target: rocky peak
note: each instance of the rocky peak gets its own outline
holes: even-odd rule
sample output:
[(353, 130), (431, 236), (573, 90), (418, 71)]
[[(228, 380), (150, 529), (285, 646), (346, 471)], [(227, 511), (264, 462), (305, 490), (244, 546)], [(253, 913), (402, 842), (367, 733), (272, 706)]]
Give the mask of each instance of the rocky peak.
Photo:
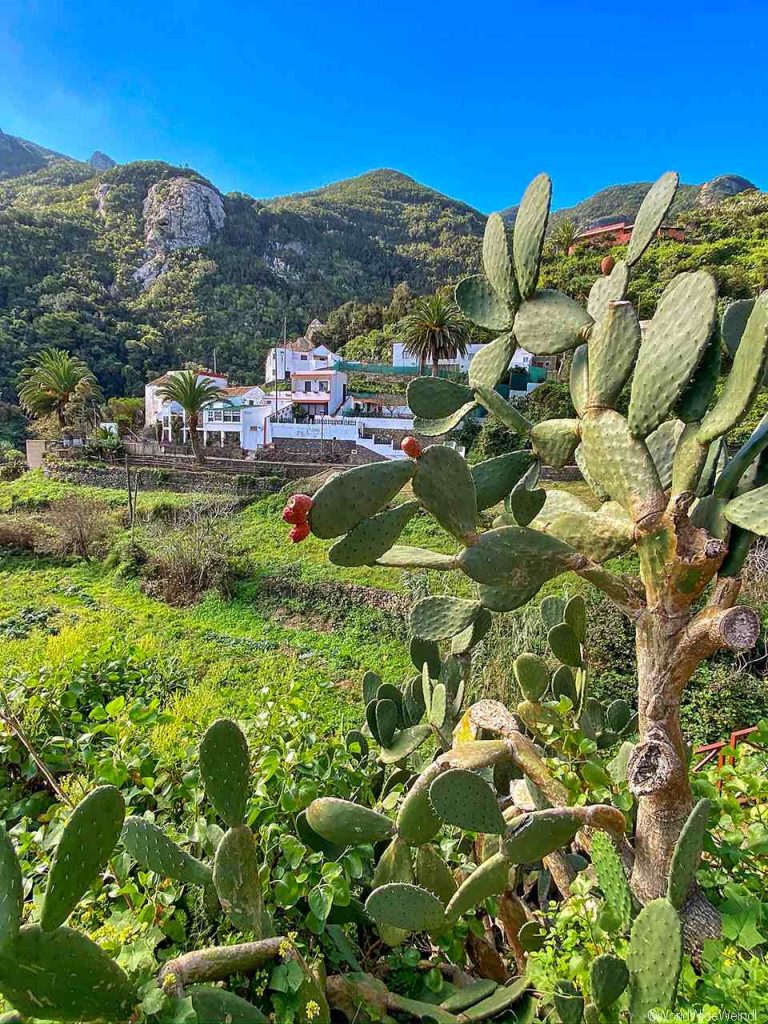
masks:
[(172, 250), (209, 245), (224, 225), (225, 213), (221, 195), (209, 185), (181, 176), (160, 181), (151, 186), (143, 204), (145, 251), (148, 259), (133, 275), (146, 288), (161, 275), (164, 269), (164, 256)]
[(746, 178), (734, 174), (726, 174), (714, 178), (703, 185), (698, 198), (698, 205), (706, 207), (713, 206), (725, 199), (747, 190), (753, 190), (758, 188)]
[(116, 162), (106, 154), (98, 150), (93, 152), (88, 161), (89, 166), (97, 171), (105, 171), (113, 168), (117, 166)]

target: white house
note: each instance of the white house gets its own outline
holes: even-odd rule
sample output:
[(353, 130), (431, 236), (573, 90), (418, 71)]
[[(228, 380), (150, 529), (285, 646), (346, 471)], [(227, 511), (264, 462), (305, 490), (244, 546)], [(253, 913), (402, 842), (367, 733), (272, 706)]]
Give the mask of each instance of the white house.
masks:
[[(168, 381), (170, 377), (183, 371), (178, 370), (170, 370), (145, 385), (145, 425), (152, 425), (162, 420), (165, 428), (166, 421), (170, 429), (170, 420), (172, 415), (183, 415), (183, 410), (178, 403), (169, 403), (159, 395), (159, 391)], [(197, 379), (211, 381), (221, 388), (226, 388), (228, 384), (227, 376), (208, 370), (202, 370), (197, 374)]]
[(247, 451), (263, 447), (270, 442), (270, 422), (292, 404), (281, 394), (269, 396), (258, 385), (224, 389), (221, 399), (210, 404), (203, 410), (201, 426), (206, 444), (235, 445)]
[[(466, 373), (469, 368), (469, 364), (473, 356), (484, 346), (480, 343), (471, 343), (467, 349), (466, 355), (462, 356), (458, 355), (454, 360), (440, 360), (438, 369), (449, 370), (454, 370)], [(419, 366), (419, 359), (411, 354), (404, 343), (394, 342), (392, 353), (392, 365), (396, 367), (412, 367), (417, 370)], [(516, 368), (527, 369), (531, 364), (534, 358), (532, 354), (523, 349), (517, 348), (510, 364), (510, 368)]]
[(313, 321), (306, 336), (270, 349), (266, 361), (265, 378), (267, 383), (284, 382), (280, 390), (280, 395), (289, 395), (295, 411), (303, 416), (335, 415), (345, 402), (347, 378), (345, 373), (335, 370), (334, 365), (341, 358), (324, 344), (315, 345), (311, 338), (320, 321)]

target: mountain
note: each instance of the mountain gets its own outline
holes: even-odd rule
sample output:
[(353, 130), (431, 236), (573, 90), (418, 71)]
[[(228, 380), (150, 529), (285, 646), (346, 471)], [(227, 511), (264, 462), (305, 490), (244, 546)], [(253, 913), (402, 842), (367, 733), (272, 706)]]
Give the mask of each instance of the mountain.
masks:
[(0, 129), (0, 179), (12, 178), (38, 171), (54, 161), (65, 161), (74, 162), (68, 157), (21, 138), (5, 134)]
[[(571, 219), (579, 230), (623, 220), (633, 222), (642, 201), (652, 182), (641, 182), (632, 184), (616, 185), (603, 189), (570, 208), (562, 208), (554, 212), (550, 223), (554, 225), (559, 220)], [(724, 199), (743, 191), (757, 188), (749, 180), (737, 175), (727, 174), (715, 178), (701, 185), (680, 184), (670, 214), (671, 221), (699, 205), (707, 206), (715, 205)], [(507, 224), (514, 224), (517, 211), (517, 205), (501, 212)]]
[[(241, 381), (259, 380), (265, 353), (286, 323), (289, 334), (300, 334), (309, 322), (355, 300), (341, 319), (364, 330), (382, 316), (366, 317), (365, 304), (387, 303), (396, 284), (409, 284), (399, 295), (425, 293), (478, 269), (485, 215), (394, 170), (377, 170), (306, 193), (260, 201), (242, 193), (224, 194), (196, 171), (150, 160), (116, 166), (102, 153), (83, 163), (11, 136), (0, 136), (0, 402), (14, 402), (17, 373), (33, 353), (48, 344), (64, 347), (87, 359), (107, 394), (138, 394), (147, 378), (188, 360), (209, 364), (215, 351), (218, 363)], [(768, 275), (764, 194), (744, 192), (717, 203), (717, 196), (741, 187), (735, 176), (726, 176), (705, 186), (683, 186), (679, 215), (691, 219), (691, 242), (656, 245), (635, 276), (644, 308), (657, 298), (658, 284), (675, 268), (712, 267), (725, 295), (752, 294)], [(633, 216), (647, 185), (608, 188), (561, 215), (576, 216), (583, 224), (600, 217)], [(542, 280), (579, 295), (595, 275), (594, 254), (584, 253), (565, 259), (548, 254)]]

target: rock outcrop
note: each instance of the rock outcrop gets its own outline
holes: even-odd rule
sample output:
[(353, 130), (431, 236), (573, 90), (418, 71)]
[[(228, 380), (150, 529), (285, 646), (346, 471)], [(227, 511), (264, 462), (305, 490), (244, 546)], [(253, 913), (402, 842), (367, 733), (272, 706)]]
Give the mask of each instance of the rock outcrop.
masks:
[(747, 190), (753, 190), (758, 187), (740, 175), (727, 174), (716, 177), (703, 185), (698, 198), (698, 205), (708, 207), (715, 205), (725, 199)]
[(221, 195), (212, 187), (185, 177), (175, 177), (158, 182), (150, 188), (143, 205), (145, 247), (146, 261), (134, 272), (134, 277), (146, 289), (164, 272), (166, 254), (174, 250), (209, 245), (224, 226), (225, 212)]
[(97, 171), (105, 171), (113, 168), (117, 166), (117, 162), (106, 154), (97, 150), (91, 156), (88, 161), (90, 167)]

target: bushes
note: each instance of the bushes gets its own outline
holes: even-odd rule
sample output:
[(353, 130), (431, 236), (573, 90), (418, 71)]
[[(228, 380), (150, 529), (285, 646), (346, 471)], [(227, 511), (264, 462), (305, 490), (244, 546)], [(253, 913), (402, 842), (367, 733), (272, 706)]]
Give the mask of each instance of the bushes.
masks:
[(24, 471), (26, 467), (26, 459), (23, 453), (15, 448), (4, 446), (0, 443), (0, 481), (5, 480), (13, 480), (20, 476)]
[(207, 590), (218, 590), (223, 593), (228, 594), (234, 575), (233, 559), (234, 548), (230, 518), (231, 509), (226, 507), (207, 509), (194, 505), (178, 514), (174, 528), (155, 525), (144, 530), (140, 542), (146, 553), (146, 562), (142, 571), (146, 581), (145, 590), (153, 596), (158, 596), (172, 604), (183, 605), (191, 603)]
[(46, 515), (47, 524), (52, 528), (54, 539), (52, 554), (73, 554), (83, 558), (88, 558), (105, 554), (109, 537), (114, 528), (114, 522), (106, 505), (78, 496), (71, 496), (55, 504)]

